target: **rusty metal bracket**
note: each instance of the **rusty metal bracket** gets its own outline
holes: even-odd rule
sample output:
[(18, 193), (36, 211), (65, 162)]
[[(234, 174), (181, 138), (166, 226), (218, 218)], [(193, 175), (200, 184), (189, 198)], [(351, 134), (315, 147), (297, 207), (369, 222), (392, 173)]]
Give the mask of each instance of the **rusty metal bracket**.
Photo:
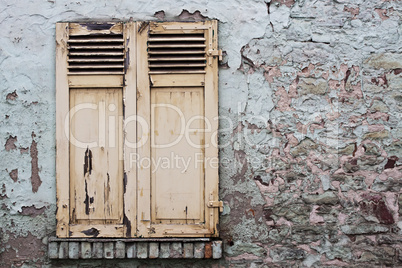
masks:
[(212, 49), (213, 50), (208, 50), (207, 52), (207, 56), (212, 57), (218, 57), (219, 61), (222, 61), (222, 50), (218, 50)]
[(223, 202), (221, 201), (209, 201), (207, 205), (210, 208), (219, 208), (219, 211), (222, 212), (223, 212)]

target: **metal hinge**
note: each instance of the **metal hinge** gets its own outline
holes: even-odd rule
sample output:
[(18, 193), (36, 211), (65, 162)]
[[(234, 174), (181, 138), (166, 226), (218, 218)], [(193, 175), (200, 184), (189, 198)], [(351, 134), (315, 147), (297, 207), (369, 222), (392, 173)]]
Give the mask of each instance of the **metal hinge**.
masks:
[(207, 205), (210, 208), (219, 208), (219, 211), (222, 212), (223, 212), (223, 202), (221, 201), (209, 201)]
[(207, 56), (211, 57), (215, 57), (218, 56), (219, 61), (222, 61), (222, 50), (218, 50), (212, 49), (211, 51), (211, 49), (207, 51)]

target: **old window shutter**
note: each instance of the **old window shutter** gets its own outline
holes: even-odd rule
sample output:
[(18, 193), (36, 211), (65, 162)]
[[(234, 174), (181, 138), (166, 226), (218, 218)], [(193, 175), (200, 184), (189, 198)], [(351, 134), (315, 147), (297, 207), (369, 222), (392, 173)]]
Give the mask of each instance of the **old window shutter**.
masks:
[[(217, 21), (178, 23), (173, 22), (157, 23), (138, 22), (116, 23), (58, 23), (56, 27), (56, 125), (57, 237), (152, 237), (185, 236), (189, 237), (218, 236), (217, 227), (221, 203), (218, 199), (217, 135), (218, 123), (217, 47)], [(170, 161), (166, 167), (166, 160)]]
[[(206, 22), (188, 23), (167, 22), (159, 23), (154, 22), (137, 24), (137, 60), (138, 76), (137, 85), (139, 93), (137, 115), (145, 120), (149, 128), (138, 132), (138, 138), (148, 137), (138, 149), (139, 159), (144, 161), (138, 168), (138, 231), (146, 237), (183, 236), (199, 237), (208, 236), (218, 236), (217, 226), (219, 205), (218, 197), (217, 136), (218, 96), (217, 57), (219, 53), (217, 47), (217, 21), (207, 21)], [(150, 167), (145, 168), (145, 159), (149, 159)]]
[(123, 150), (123, 79), (125, 52), (125, 45), (124, 27), (122, 23), (88, 23), (84, 24), (72, 23), (58, 23), (56, 30), (57, 45), (56, 54), (56, 118), (57, 129), (56, 133), (57, 147), (56, 165), (57, 169), (57, 236), (62, 237), (122, 237), (126, 235), (127, 231), (123, 223), (124, 219)]

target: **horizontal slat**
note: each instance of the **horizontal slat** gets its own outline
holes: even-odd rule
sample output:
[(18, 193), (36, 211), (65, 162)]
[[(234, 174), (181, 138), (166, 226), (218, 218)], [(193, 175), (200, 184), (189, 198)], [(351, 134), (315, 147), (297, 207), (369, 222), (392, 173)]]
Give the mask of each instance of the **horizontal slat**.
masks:
[(70, 75), (68, 78), (69, 87), (72, 88), (101, 88), (122, 87), (123, 85), (123, 76), (121, 75), (106, 75), (102, 76), (96, 75)]
[(76, 45), (68, 47), (68, 49), (123, 49), (124, 47), (123, 45), (109, 46), (110, 45), (100, 46), (83, 46)]
[(149, 40), (151, 42), (164, 42), (181, 41), (191, 41), (189, 42), (198, 41), (205, 41), (205, 38), (201, 37), (186, 37), (184, 34), (183, 37), (163, 38), (157, 37), (159, 38), (150, 37)]
[(204, 63), (188, 63), (182, 62), (184, 63), (165, 63), (167, 64), (161, 63), (150, 63), (149, 67), (152, 68), (161, 68), (178, 67), (203, 67), (207, 65)]
[(72, 69), (106, 69), (111, 68), (115, 69), (118, 68), (122, 68), (125, 66), (121, 65), (74, 65), (67, 68)]
[(83, 52), (77, 51), (71, 52), (70, 50), (69, 55), (72, 56), (121, 56), (125, 54), (122, 52), (113, 52), (115, 51), (107, 52), (104, 51), (100, 52)]
[(159, 71), (151, 70), (150, 69), (149, 74), (188, 74), (186, 73), (192, 74), (190, 73), (197, 74), (203, 74), (207, 73), (203, 70), (181, 70), (165, 69), (167, 70)]
[(81, 72), (69, 72), (68, 75), (122, 75), (125, 73), (123, 72), (117, 71), (113, 72), (107, 71), (95, 71), (95, 70), (92, 72), (87, 72), (89, 71)]
[(150, 76), (150, 82), (151, 80), (152, 87), (176, 87), (174, 86), (181, 87), (202, 86), (204, 86), (205, 76), (206, 75), (200, 74), (179, 74), (161, 75), (156, 74)]
[(150, 50), (148, 53), (151, 55), (170, 54), (205, 54), (205, 50), (203, 49), (201, 50)]
[(92, 62), (96, 63), (103, 62), (122, 62), (125, 60), (122, 58), (92, 58), (72, 58), (74, 59), (70, 59), (67, 61), (73, 63), (88, 62)]
[(207, 46), (204, 44), (169, 44), (161, 45), (163, 44), (157, 45), (153, 44), (149, 44), (148, 47), (151, 48), (204, 48)]
[(118, 38), (104, 38), (100, 39), (92, 38), (82, 38), (78, 39), (72, 39), (68, 40), (68, 43), (102, 43), (119, 42), (124, 42), (124, 39)]
[(148, 59), (150, 61), (193, 61), (206, 60), (206, 58), (204, 57), (170, 57), (153, 57)]

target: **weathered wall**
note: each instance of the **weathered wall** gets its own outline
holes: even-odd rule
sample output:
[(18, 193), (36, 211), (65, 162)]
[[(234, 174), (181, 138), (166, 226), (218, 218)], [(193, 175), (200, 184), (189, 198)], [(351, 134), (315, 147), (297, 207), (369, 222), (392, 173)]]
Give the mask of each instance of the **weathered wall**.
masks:
[[(198, 262), (199, 267), (221, 265), (231, 267), (335, 266), (402, 265), (402, 233), (401, 156), (402, 48), (401, 27), (402, 5), (400, 1), (384, 0), (338, 0), (218, 1), (104, 1), (31, 0), (17, 1), (0, 0), (0, 137), (2, 141), (0, 175), (0, 262), (5, 268), (12, 265), (85, 266), (113, 265), (111, 262), (49, 262), (46, 250), (47, 238), (55, 234), (55, 23), (59, 21), (130, 19), (135, 20), (213, 18), (220, 20), (220, 47), (227, 52), (220, 69), (221, 161), (220, 177), (221, 197), (225, 204), (220, 226), (225, 248), (224, 258), (219, 261)], [(194, 266), (193, 261), (124, 262), (117, 264), (123, 267), (154, 263), (169, 266)]]

